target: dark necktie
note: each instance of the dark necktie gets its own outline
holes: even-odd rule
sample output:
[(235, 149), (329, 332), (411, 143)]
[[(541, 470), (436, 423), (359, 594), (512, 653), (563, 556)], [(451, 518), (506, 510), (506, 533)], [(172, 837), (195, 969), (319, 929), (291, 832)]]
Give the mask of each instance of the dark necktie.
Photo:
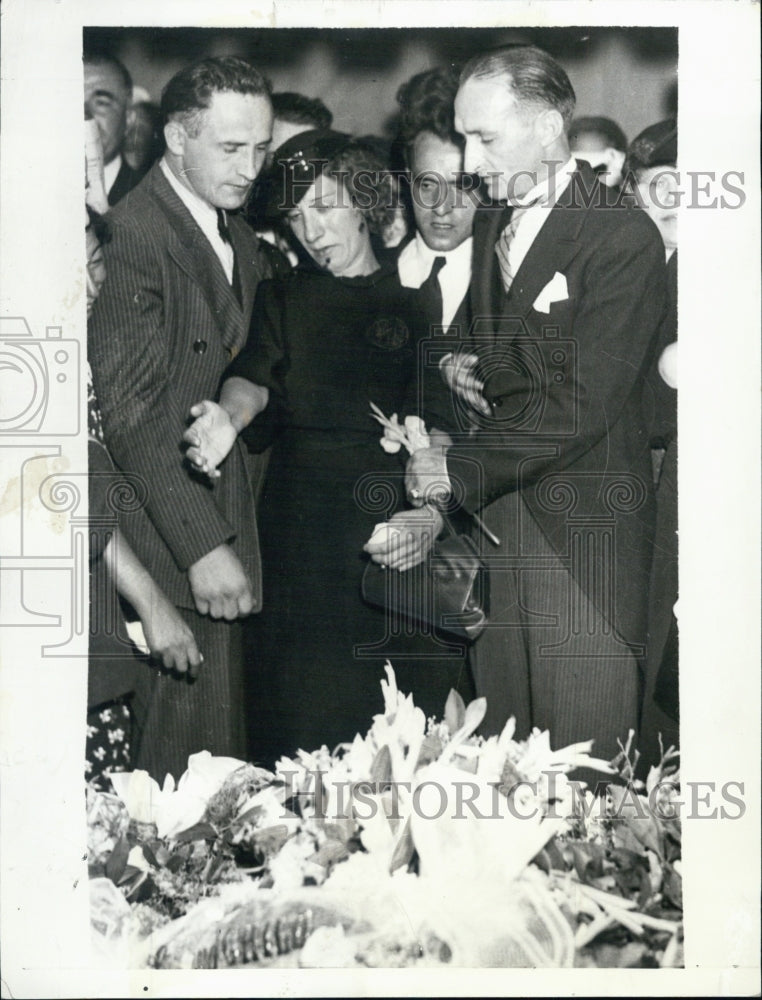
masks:
[(233, 269), (231, 286), (239, 305), (242, 305), (242, 295), (237, 258), (233, 245), (226, 217), (224, 210), (217, 208), (217, 215), (218, 231), (223, 242), (230, 246), (233, 251)]
[(419, 299), (421, 311), (427, 327), (438, 326), (442, 324), (443, 305), (442, 294), (438, 276), (440, 272), (446, 263), (446, 258), (442, 256), (436, 256), (433, 262), (430, 273), (419, 289)]

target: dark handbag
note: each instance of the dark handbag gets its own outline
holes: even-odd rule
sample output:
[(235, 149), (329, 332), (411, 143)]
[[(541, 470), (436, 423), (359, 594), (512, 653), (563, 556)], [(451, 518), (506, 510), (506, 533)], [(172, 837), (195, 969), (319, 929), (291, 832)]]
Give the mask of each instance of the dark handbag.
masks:
[(436, 541), (423, 564), (401, 573), (385, 568), (370, 560), (364, 570), (361, 587), (362, 598), (369, 604), (389, 610), (408, 619), (423, 623), (472, 642), (482, 634), (488, 622), (489, 588), (488, 569), (479, 555), (476, 543), (467, 534), (456, 534), (445, 516), (445, 525), (451, 533)]

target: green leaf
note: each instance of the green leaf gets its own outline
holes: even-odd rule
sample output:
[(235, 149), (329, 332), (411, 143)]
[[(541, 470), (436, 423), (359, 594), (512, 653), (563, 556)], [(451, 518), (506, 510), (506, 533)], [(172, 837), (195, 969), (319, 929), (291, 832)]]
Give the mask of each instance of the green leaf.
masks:
[(132, 880), (140, 876), (144, 875), (143, 870), (133, 865), (127, 864), (117, 884), (121, 886), (128, 884)]
[(683, 907), (682, 886), (682, 878), (674, 869), (671, 864), (665, 867), (665, 873), (663, 881), (663, 891), (666, 898), (681, 911)]
[(346, 845), (336, 840), (330, 840), (321, 846), (309, 860), (326, 868), (332, 864), (342, 860), (350, 855)]
[(499, 786), (500, 791), (507, 796), (515, 786), (524, 780), (523, 777), (507, 756), (502, 771)]
[(444, 712), (444, 720), (449, 730), (451, 735), (463, 726), (466, 712), (466, 707), (463, 699), (459, 693), (455, 690), (451, 688), (446, 702)]
[(414, 844), (410, 827), (409, 818), (398, 840), (390, 863), (390, 873), (401, 867), (407, 867), (413, 857), (414, 849)]
[(172, 873), (177, 873), (188, 858), (179, 853), (173, 853), (166, 862), (165, 867)]
[(252, 837), (252, 845), (264, 853), (268, 857), (277, 853), (291, 836), (291, 832), (288, 826), (284, 824), (277, 824), (255, 832)]
[(605, 874), (604, 865), (604, 852), (600, 845), (581, 843), (571, 845), (575, 869), (579, 878), (583, 882), (589, 883), (593, 880), (601, 877)]
[(216, 828), (209, 823), (199, 822), (172, 838), (179, 843), (185, 843), (193, 841), (216, 839), (218, 832)]
[(232, 825), (238, 826), (236, 825), (252, 822), (250, 823), (255, 823), (259, 817), (263, 814), (264, 810), (262, 806), (258, 805), (252, 807), (242, 814), (235, 818)]
[(119, 881), (123, 874), (126, 867), (127, 861), (131, 848), (126, 836), (122, 836), (116, 843), (112, 852), (105, 864), (105, 872), (106, 876), (118, 885)]
[(153, 851), (149, 846), (149, 845), (145, 843), (141, 845), (142, 852), (144, 857), (149, 864), (156, 868), (160, 867), (160, 864), (156, 856)]
[(630, 788), (610, 785), (608, 791), (614, 805), (616, 819), (620, 820), (640, 843), (646, 848), (653, 851), (660, 859), (664, 857), (663, 844), (663, 839), (660, 826), (658, 821), (649, 810), (647, 804)]
[(433, 734), (429, 734), (423, 739), (416, 766), (416, 770), (438, 759), (441, 754), (443, 747), (442, 740), (437, 736)]
[(390, 749), (385, 743), (378, 751), (374, 760), (371, 766), (370, 780), (378, 786), (391, 782), (392, 778), (392, 767)]

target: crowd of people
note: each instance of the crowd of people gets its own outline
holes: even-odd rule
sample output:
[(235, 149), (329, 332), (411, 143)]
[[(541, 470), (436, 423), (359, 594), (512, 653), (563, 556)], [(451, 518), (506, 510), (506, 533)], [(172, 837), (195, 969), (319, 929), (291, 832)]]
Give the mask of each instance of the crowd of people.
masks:
[[(593, 738), (597, 757), (613, 757), (633, 729), (646, 765), (677, 740), (676, 343), (676, 122), (651, 125), (629, 144), (617, 123), (602, 117), (575, 118), (575, 90), (562, 67), (540, 48), (521, 44), (417, 74), (398, 90), (398, 131), (393, 140), (340, 133), (320, 98), (276, 92), (252, 64), (237, 57), (210, 57), (181, 69), (166, 85), (158, 109), (134, 100), (130, 74), (110, 53), (84, 54), (85, 114), (97, 127), (100, 155), (87, 157), (88, 353), (91, 370), (91, 639), (87, 774), (95, 782), (125, 766), (178, 777), (200, 749), (271, 766), (282, 754), (352, 741), (379, 710), (379, 683), (386, 659), (426, 715), (441, 717), (449, 689), (488, 700), (481, 734), (498, 733), (513, 715), (519, 739), (535, 727), (549, 730), (555, 746)], [(427, 588), (431, 546), (454, 521), (477, 542), (489, 580), (488, 625), (474, 642), (363, 601), (360, 584), (369, 561), (382, 567), (393, 587)], [(371, 416), (371, 404), (388, 417), (419, 417), (427, 432), (404, 460)]]

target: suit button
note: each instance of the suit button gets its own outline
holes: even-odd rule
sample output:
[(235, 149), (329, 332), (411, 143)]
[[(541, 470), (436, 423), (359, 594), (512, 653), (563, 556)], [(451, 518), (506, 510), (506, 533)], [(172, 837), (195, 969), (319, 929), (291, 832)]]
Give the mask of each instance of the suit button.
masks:
[(207, 341), (199, 339), (194, 342), (193, 347), (194, 352), (198, 354), (202, 354), (206, 352), (207, 346)]

